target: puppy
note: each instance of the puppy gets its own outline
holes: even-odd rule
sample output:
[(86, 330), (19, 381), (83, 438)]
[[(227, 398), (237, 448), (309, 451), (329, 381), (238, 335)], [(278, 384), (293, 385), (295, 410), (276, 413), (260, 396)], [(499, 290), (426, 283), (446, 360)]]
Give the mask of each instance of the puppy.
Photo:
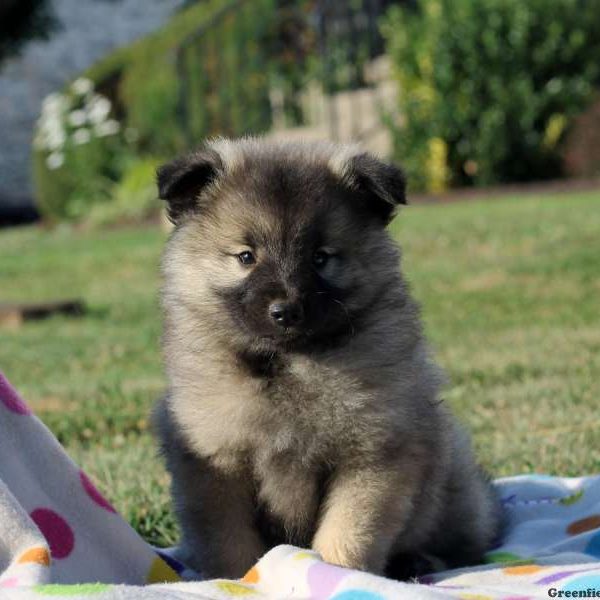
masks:
[(157, 405), (154, 418), (172, 480), (173, 501), (182, 529), (182, 559), (209, 577), (241, 577), (267, 549), (282, 542), (315, 549), (326, 562), (401, 578), (435, 567), (453, 567), (477, 563), (497, 535), (500, 523), (498, 501), (486, 477), (475, 463), (468, 439), (438, 397), (443, 378), (428, 351), (417, 308), (399, 269), (399, 249), (385, 230), (399, 204), (405, 203), (405, 183), (401, 171), (353, 147), (322, 143), (273, 143), (250, 138), (237, 141), (218, 139), (158, 170), (158, 186), (175, 227), (165, 250), (163, 264), (164, 356), (169, 384), (167, 396)]

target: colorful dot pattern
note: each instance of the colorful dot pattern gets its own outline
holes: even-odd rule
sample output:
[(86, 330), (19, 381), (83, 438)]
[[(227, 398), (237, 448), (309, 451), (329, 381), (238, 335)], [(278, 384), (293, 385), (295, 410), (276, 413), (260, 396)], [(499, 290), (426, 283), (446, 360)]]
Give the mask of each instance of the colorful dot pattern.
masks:
[(167, 564), (162, 558), (157, 556), (152, 563), (148, 573), (146, 582), (149, 584), (158, 583), (176, 582), (181, 581), (181, 578), (176, 571)]
[(366, 590), (355, 588), (357, 589), (352, 589), (346, 590), (332, 597), (331, 600), (385, 600), (385, 597), (378, 593)]
[(30, 516), (33, 521), (38, 527), (50, 546), (51, 555), (53, 559), (63, 559), (69, 556), (73, 550), (75, 543), (75, 536), (73, 531), (65, 519), (54, 510), (47, 508), (37, 508), (31, 512)]
[(185, 570), (185, 566), (177, 560), (165, 552), (158, 550), (156, 550), (157, 555), (174, 571), (180, 576)]
[(308, 582), (313, 600), (325, 600), (331, 597), (332, 593), (343, 579), (349, 575), (352, 571), (321, 562), (315, 562), (308, 570)]
[(79, 596), (93, 596), (104, 592), (110, 589), (111, 586), (107, 584), (97, 583), (89, 583), (85, 584), (73, 584), (69, 585), (59, 584), (50, 584), (36, 587), (35, 590), (41, 596), (68, 597)]
[(589, 542), (585, 549), (585, 553), (596, 559), (600, 560), (600, 531), (590, 538)]
[(569, 524), (566, 530), (569, 535), (576, 535), (597, 529), (600, 529), (600, 513), (584, 517), (586, 518), (579, 519)]
[(229, 581), (219, 581), (214, 585), (220, 590), (228, 594), (229, 596), (234, 597), (257, 595), (257, 591), (253, 588), (249, 586), (240, 583)]
[(104, 509), (112, 513), (116, 513), (116, 511), (112, 506), (100, 493), (86, 474), (82, 470), (79, 473), (80, 480), (83, 487), (88, 496), (95, 504)]
[(20, 564), (35, 563), (39, 564), (43, 566), (50, 566), (50, 556), (48, 550), (44, 547), (33, 547), (26, 551), (18, 558), (17, 563)]
[(259, 582), (260, 578), (260, 574), (257, 566), (254, 566), (245, 574), (241, 581), (245, 583), (254, 584)]

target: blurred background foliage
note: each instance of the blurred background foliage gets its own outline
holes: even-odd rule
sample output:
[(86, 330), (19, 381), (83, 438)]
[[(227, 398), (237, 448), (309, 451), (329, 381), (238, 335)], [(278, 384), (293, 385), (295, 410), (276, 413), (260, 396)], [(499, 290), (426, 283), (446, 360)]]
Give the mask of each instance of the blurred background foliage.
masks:
[[(120, 206), (121, 178), (128, 178), (127, 169), (141, 170), (140, 165), (154, 164), (183, 150), (194, 141), (216, 134), (238, 135), (269, 130), (270, 123), (269, 85), (274, 63), (281, 57), (270, 50), (274, 45), (268, 37), (274, 34), (279, 16), (275, 0), (256, 0), (252, 2), (225, 2), (221, 0), (207, 0), (190, 6), (175, 15), (165, 27), (129, 46), (117, 50), (90, 68), (80, 79), (91, 82), (98, 94), (109, 102), (111, 115), (130, 136), (112, 136), (82, 144), (72, 143), (72, 135), (89, 124), (74, 128), (68, 128), (69, 110), (50, 117), (51, 121), (59, 121), (64, 133), (63, 162), (58, 165), (48, 159), (55, 148), (34, 147), (34, 175), (39, 207), (48, 220), (79, 220), (87, 217), (86, 207), (82, 206), (82, 198), (88, 198), (90, 206), (113, 201)], [(146, 206), (147, 185), (145, 181), (137, 198), (137, 190), (130, 189), (132, 205)], [(106, 208), (101, 211), (118, 219), (118, 209), (111, 210)], [(283, 52), (280, 62), (285, 66), (286, 56)], [(62, 97), (71, 97), (68, 90)]]
[[(110, 107), (104, 119), (118, 124), (118, 131), (100, 136), (94, 134), (95, 123), (73, 119), (72, 112), (86, 109), (74, 104), (72, 86), (62, 94), (71, 106), (49, 120), (60, 121), (62, 133), (51, 148), (38, 143), (34, 149), (34, 173), (39, 207), (48, 221), (71, 220), (103, 225), (152, 217), (158, 210), (158, 203), (149, 199), (155, 165), (211, 136), (272, 132), (278, 114), (288, 127), (303, 126), (307, 119), (301, 95), (316, 82), (326, 96), (369, 86), (369, 69), (375, 56), (387, 55), (398, 90), (395, 115), (380, 114), (393, 139), (392, 156), (406, 167), (412, 188), (439, 193), (451, 187), (558, 178), (566, 173), (565, 148), (578, 117), (597, 101), (600, 84), (600, 0), (441, 0), (320, 2), (316, 0), (206, 0), (188, 3), (162, 29), (108, 55), (78, 78), (91, 86), (87, 98), (104, 98)], [(38, 130), (45, 127), (43, 113)]]
[(556, 178), (562, 174), (561, 142), (574, 118), (592, 102), (600, 84), (600, 2), (589, 0), (420, 0), (414, 12), (393, 7), (384, 24), (384, 30), (400, 87), (402, 124), (395, 132), (395, 153), (404, 163), (411, 178), (422, 186), (467, 185), (486, 185), (498, 183)]

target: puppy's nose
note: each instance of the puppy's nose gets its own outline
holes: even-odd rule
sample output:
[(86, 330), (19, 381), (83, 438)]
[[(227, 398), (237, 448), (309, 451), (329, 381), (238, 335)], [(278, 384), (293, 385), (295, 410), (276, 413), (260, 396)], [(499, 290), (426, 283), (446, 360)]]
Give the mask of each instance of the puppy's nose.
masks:
[(303, 312), (302, 307), (299, 303), (284, 301), (276, 301), (269, 305), (269, 315), (276, 325), (283, 327), (288, 327), (295, 326), (301, 323), (303, 319)]

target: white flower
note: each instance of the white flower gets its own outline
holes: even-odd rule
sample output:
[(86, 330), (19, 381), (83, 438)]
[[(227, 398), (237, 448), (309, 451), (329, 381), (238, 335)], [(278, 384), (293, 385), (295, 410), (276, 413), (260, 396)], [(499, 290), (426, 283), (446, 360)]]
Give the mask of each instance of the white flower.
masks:
[(50, 93), (42, 102), (42, 114), (53, 114), (60, 113), (66, 107), (68, 103), (67, 98), (63, 95), (59, 93)]
[(46, 163), (49, 169), (54, 170), (59, 168), (63, 165), (64, 161), (64, 155), (58, 152), (50, 153), (46, 159)]
[(110, 112), (111, 104), (109, 100), (99, 95), (94, 95), (86, 108), (87, 108), (88, 119), (94, 124), (98, 124), (104, 121)]
[(75, 110), (68, 114), (68, 120), (71, 125), (75, 127), (79, 127), (83, 125), (86, 121), (86, 115), (85, 111), (81, 110)]
[(103, 137), (107, 136), (114, 135), (120, 131), (120, 125), (118, 121), (111, 119), (97, 125), (94, 129), (95, 132), (98, 137)]
[(73, 141), (76, 145), (80, 145), (85, 144), (89, 142), (91, 138), (91, 134), (89, 130), (84, 128), (76, 129), (72, 137)]
[(61, 124), (59, 121), (49, 121), (42, 126), (41, 134), (47, 148), (53, 150), (60, 149), (64, 144), (66, 140), (66, 136)]
[(93, 90), (93, 83), (90, 79), (84, 78), (78, 78), (71, 84), (71, 88), (73, 92), (79, 95), (85, 95)]

